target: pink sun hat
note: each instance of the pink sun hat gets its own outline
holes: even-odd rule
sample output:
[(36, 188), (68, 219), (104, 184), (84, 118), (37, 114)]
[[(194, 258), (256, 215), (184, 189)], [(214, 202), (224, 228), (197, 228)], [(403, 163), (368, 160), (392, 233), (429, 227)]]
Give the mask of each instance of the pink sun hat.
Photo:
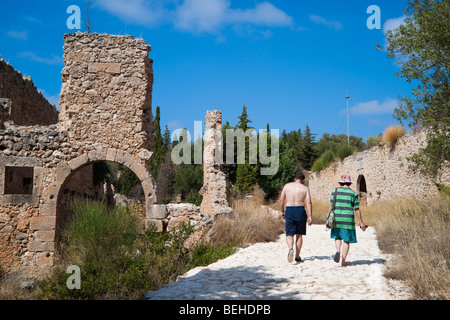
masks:
[(350, 184), (352, 183), (351, 178), (351, 176), (349, 175), (342, 175), (340, 180), (339, 183), (350, 183)]

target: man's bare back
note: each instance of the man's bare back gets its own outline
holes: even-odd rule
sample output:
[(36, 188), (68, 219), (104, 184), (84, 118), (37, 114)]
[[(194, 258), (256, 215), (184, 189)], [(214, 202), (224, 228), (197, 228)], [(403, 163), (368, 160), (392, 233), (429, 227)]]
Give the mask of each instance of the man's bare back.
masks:
[(286, 206), (290, 207), (291, 206), (305, 206), (305, 200), (310, 200), (310, 193), (308, 188), (299, 182), (294, 182), (286, 184), (283, 190), (286, 200)]
[(280, 203), (281, 207), (282, 217), (285, 218), (285, 213), (284, 209), (286, 204), (286, 207), (291, 207), (304, 206), (307, 208), (308, 220), (308, 225), (312, 225), (312, 208), (311, 197), (309, 188), (303, 185), (304, 179), (300, 179), (296, 178), (294, 182), (289, 183), (285, 185), (282, 191), (280, 198)]

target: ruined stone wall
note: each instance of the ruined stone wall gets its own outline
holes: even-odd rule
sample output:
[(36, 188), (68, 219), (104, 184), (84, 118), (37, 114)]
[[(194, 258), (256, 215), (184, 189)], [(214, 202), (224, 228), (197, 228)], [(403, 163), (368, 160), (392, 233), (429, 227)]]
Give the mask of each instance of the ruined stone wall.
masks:
[(58, 120), (58, 113), (56, 107), (47, 101), (45, 97), (37, 89), (30, 77), (23, 76), (20, 72), (15, 70), (11, 65), (0, 58), (0, 98), (6, 98), (11, 100), (11, 107), (7, 115), (2, 118), (0, 114), (0, 128), (2, 123), (9, 120), (18, 125), (44, 125), (55, 124)]
[[(151, 100), (153, 79), (152, 62), (148, 57), (150, 47), (144, 40), (131, 37), (77, 33), (65, 35), (64, 56), (66, 66), (62, 72), (61, 105), (60, 122), (45, 126), (23, 126), (9, 116), (9, 102), (1, 102), (1, 111), (8, 111), (7, 120), (0, 128), (0, 264), (8, 270), (19, 270), (23, 274), (43, 275), (52, 269), (58, 223), (64, 216), (64, 191), (69, 188), (76, 188), (71, 178), (81, 175), (93, 163), (106, 160), (121, 164), (132, 170), (140, 180), (145, 196), (145, 211), (149, 209), (156, 200), (155, 184), (148, 167), (152, 155), (151, 114)], [(5, 116), (0, 111), (0, 119)]]
[(113, 148), (125, 150), (131, 153), (140, 148), (152, 150), (152, 119), (151, 104), (153, 77), (152, 60), (148, 58), (150, 47), (143, 39), (135, 39), (131, 36), (116, 36), (104, 34), (79, 33), (65, 34), (63, 47), (65, 67), (62, 71), (62, 83), (60, 99), (60, 123), (69, 131), (70, 137), (74, 140), (82, 141), (87, 144), (102, 143)]
[(203, 159), (204, 165), (204, 184), (200, 192), (202, 194), (203, 198), (201, 206), (201, 212), (209, 214), (213, 217), (219, 215), (232, 213), (232, 209), (229, 206), (226, 194), (226, 176), (220, 169), (220, 165), (222, 162), (222, 145), (222, 112), (215, 110), (213, 111), (207, 111), (205, 122), (204, 145), (204, 155)]
[(437, 195), (438, 191), (433, 181), (450, 185), (450, 169), (448, 165), (434, 180), (417, 173), (412, 173), (408, 168), (408, 157), (417, 152), (419, 148), (424, 147), (426, 143), (426, 135), (423, 131), (416, 134), (409, 134), (399, 139), (394, 147), (385, 146), (377, 146), (349, 157), (334, 165), (317, 173), (312, 173), (309, 178), (309, 186), (313, 198), (322, 201), (329, 201), (330, 194), (333, 188), (338, 187), (338, 182), (342, 174), (350, 174), (353, 183), (351, 187), (355, 191), (360, 192), (362, 176), (366, 184), (366, 194), (361, 194), (368, 204), (373, 204), (379, 201), (386, 201), (401, 197), (418, 199), (423, 201)]

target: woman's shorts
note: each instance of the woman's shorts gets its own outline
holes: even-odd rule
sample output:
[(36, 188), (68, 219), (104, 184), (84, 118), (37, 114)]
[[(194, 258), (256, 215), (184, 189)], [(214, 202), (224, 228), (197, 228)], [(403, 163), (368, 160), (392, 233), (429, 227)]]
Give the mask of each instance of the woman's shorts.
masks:
[(345, 229), (341, 228), (332, 228), (331, 231), (331, 238), (338, 240), (342, 240), (346, 242), (353, 243), (357, 243), (356, 235), (356, 231), (354, 230)]
[(294, 206), (292, 207), (286, 207), (285, 214), (286, 226), (286, 236), (302, 235), (306, 235), (306, 231), (307, 215), (304, 206)]

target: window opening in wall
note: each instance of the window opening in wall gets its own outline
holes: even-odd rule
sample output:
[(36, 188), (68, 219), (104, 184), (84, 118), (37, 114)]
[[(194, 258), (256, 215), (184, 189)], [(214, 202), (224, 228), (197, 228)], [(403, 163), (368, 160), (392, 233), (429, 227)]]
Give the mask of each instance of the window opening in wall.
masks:
[(32, 194), (33, 190), (33, 185), (34, 167), (15, 167), (5, 166), (5, 173), (4, 194)]

